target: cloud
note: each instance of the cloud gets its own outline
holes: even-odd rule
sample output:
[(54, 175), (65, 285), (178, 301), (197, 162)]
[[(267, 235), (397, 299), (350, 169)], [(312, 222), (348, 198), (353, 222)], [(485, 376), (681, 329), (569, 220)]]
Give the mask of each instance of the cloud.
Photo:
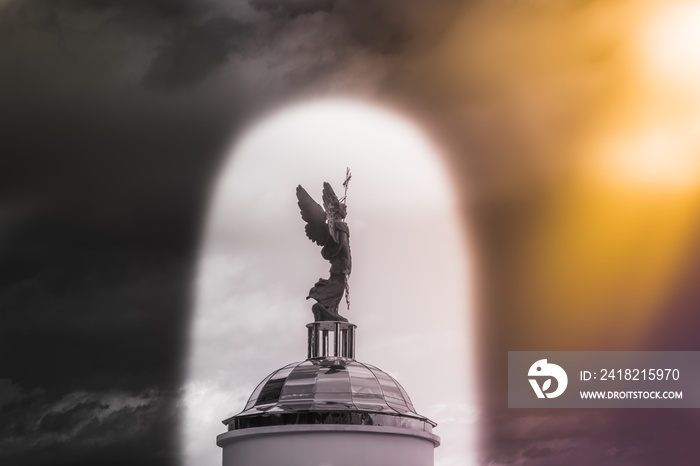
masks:
[(274, 17), (280, 18), (293, 19), (300, 15), (308, 14), (312, 14), (320, 11), (324, 12), (328, 12), (332, 10), (336, 0), (293, 0), (282, 2), (275, 0), (251, 0), (250, 5), (256, 9), (262, 11), (270, 12)]
[(184, 457), (182, 463), (188, 465), (215, 464), (221, 461), (221, 450), (212, 444), (217, 435), (222, 433), (226, 430), (221, 421), (241, 411), (258, 380), (242, 377), (235, 377), (220, 370), (214, 377), (204, 380), (189, 381), (184, 387), (180, 407), (186, 412), (191, 413), (187, 418), (187, 423), (183, 426), (181, 436), (181, 450)]
[[(652, 466), (660, 464), (693, 465), (699, 449), (692, 439), (692, 426), (697, 423), (696, 416), (690, 412), (683, 414), (678, 410), (665, 411), (644, 409), (630, 410), (557, 410), (551, 414), (536, 410), (512, 410), (496, 415), (491, 411), (491, 419), (485, 419), (490, 433), (482, 459), (483, 464), (507, 466), (554, 466), (564, 464), (578, 466), (588, 466), (593, 464), (623, 466)], [(663, 438), (655, 437), (655, 441), (649, 441), (650, 429), (665, 433)]]
[(229, 55), (244, 48), (251, 35), (252, 26), (226, 17), (220, 17), (196, 24), (186, 23), (184, 27), (175, 31), (170, 39), (160, 46), (158, 53), (151, 63), (149, 68), (144, 78), (144, 83), (149, 87), (170, 89), (194, 85), (199, 83), (204, 79), (214, 70), (226, 61)]
[(55, 464), (62, 461), (71, 461), (77, 458), (97, 460), (109, 450), (113, 460), (140, 459), (154, 456), (147, 448), (152, 439), (152, 430), (154, 426), (163, 428), (176, 421), (177, 417), (170, 408), (177, 394), (167, 394), (154, 389), (138, 393), (125, 391), (75, 391), (53, 400), (47, 391), (38, 389), (27, 390), (8, 379), (0, 379), (0, 399), (7, 401), (0, 408), (3, 422), (0, 426), (0, 460), (5, 464), (18, 464), (32, 457), (32, 464)]

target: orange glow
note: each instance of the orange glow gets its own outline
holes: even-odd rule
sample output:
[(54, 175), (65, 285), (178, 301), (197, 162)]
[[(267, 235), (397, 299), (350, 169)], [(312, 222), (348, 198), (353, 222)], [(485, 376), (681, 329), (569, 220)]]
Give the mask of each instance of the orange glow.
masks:
[(556, 347), (577, 347), (582, 350), (587, 345), (600, 344), (611, 349), (634, 348), (646, 334), (655, 318), (655, 312), (666, 293), (686, 249), (698, 200), (696, 196), (619, 191), (609, 186), (593, 185), (590, 179), (571, 188), (568, 195), (551, 208), (548, 221), (542, 224), (524, 261), (532, 266), (531, 278), (524, 280), (524, 294), (539, 304), (538, 312), (528, 317), (531, 325), (541, 329), (560, 329), (548, 334), (548, 343)]
[(698, 81), (700, 77), (700, 2), (694, 1), (681, 1), (673, 3), (660, 3), (650, 8), (638, 38), (639, 54), (650, 75), (663, 82), (681, 84), (685, 87), (684, 91), (693, 91), (696, 98), (700, 92)]
[(636, 128), (608, 136), (609, 140), (604, 140), (599, 148), (598, 162), (601, 175), (614, 185), (628, 185), (629, 189), (639, 188), (644, 189), (684, 192), (696, 189), (700, 180), (700, 145), (697, 136), (680, 128), (659, 121), (656, 126)]
[(624, 90), (592, 133), (586, 151), (592, 164), (591, 168), (609, 182), (628, 189), (685, 192), (696, 190), (700, 181), (700, 3), (683, 1), (671, 3), (653, 3), (638, 7), (644, 11), (628, 33), (626, 56), (627, 69)]
[[(481, 38), (479, 50), (494, 50), (481, 57), (470, 57), (470, 68), (452, 65), (453, 76), (471, 83), (481, 79), (509, 98), (491, 107), (496, 116), (503, 106), (509, 105), (507, 114), (524, 133), (506, 133), (522, 142), (506, 149), (521, 152), (521, 159), (531, 161), (536, 153), (538, 173), (564, 173), (568, 176), (555, 181), (520, 249), (517, 296), (523, 311), (513, 316), (515, 329), (527, 328), (536, 342), (523, 341), (552, 349), (584, 349), (596, 346), (623, 350), (637, 347), (651, 331), (685, 257), (700, 207), (700, 2), (661, 2), (654, 1), (601, 3), (574, 11), (558, 7), (522, 13), (512, 30), (488, 29)], [(469, 32), (455, 32), (454, 47), (465, 43)], [(521, 176), (532, 168), (510, 165)], [(498, 22), (510, 26), (509, 17)], [(483, 67), (472, 65), (481, 59)]]

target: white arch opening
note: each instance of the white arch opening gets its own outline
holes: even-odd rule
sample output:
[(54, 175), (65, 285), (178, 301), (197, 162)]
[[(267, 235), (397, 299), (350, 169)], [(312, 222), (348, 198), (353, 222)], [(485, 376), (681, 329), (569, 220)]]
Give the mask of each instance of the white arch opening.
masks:
[(216, 184), (201, 248), (184, 396), (183, 440), (185, 465), (220, 464), (222, 454), (213, 441), (224, 429), (220, 421), (240, 411), (257, 384), (270, 372), (306, 357), (306, 323), (313, 321), (311, 302), (303, 298), (319, 277), (328, 278), (328, 263), (321, 258), (320, 249), (306, 238), (294, 191), (299, 183), (320, 203), (322, 181), (329, 181), (340, 194), (347, 165), (353, 173), (347, 200), (353, 258), (350, 311), (341, 304), (340, 313), (358, 326), (356, 358), (386, 370), (404, 386), (419, 412), (439, 423), (435, 433), (442, 437), (442, 444), (435, 452), (436, 466), (475, 464), (476, 392), (468, 375), (473, 374), (471, 338), (473, 300), (470, 257), (450, 181), (438, 150), (414, 124), (396, 113), (364, 103), (340, 99), (308, 102), (285, 108), (255, 125), (236, 142)]

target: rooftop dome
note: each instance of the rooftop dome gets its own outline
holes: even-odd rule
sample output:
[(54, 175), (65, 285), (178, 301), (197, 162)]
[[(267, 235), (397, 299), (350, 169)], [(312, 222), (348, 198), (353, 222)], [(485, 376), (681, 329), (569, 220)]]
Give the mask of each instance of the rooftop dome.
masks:
[(380, 425), (412, 428), (431, 432), (435, 423), (417, 413), (407, 393), (396, 380), (378, 368), (352, 359), (338, 358), (316, 358), (289, 364), (267, 376), (255, 389), (242, 412), (224, 421), (230, 430), (271, 425), (294, 424), (343, 424)]
[(223, 421), (230, 431), (258, 427), (282, 425), (336, 424), (397, 427), (431, 433), (436, 423), (417, 413), (407, 393), (396, 380), (378, 368), (354, 359), (355, 325), (347, 322), (322, 321), (308, 324), (308, 358), (304, 361), (289, 364), (273, 372), (262, 381), (253, 392), (242, 412)]

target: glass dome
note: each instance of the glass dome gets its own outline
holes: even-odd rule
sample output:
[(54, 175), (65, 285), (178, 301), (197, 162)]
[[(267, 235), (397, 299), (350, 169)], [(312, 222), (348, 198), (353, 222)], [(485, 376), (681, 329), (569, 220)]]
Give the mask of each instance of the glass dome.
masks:
[(304, 361), (292, 363), (275, 371), (264, 379), (253, 392), (242, 412), (222, 422), (231, 430), (272, 425), (305, 424), (335, 424), (378, 425), (410, 428), (431, 432), (435, 423), (417, 413), (407, 393), (396, 380), (378, 368), (352, 359), (340, 358), (310, 358)]

